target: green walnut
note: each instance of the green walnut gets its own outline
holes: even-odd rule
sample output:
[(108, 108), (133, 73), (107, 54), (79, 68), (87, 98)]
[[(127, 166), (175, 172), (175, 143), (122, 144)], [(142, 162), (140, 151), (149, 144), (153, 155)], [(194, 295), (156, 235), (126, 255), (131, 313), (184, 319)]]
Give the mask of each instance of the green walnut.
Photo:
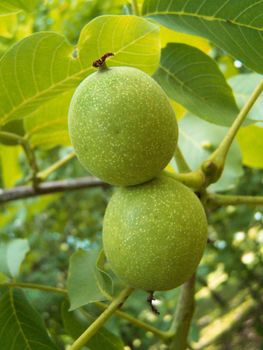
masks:
[(178, 133), (177, 124), (174, 112), (166, 95), (159, 85), (149, 76), (140, 70), (130, 67), (112, 67), (110, 68), (101, 68), (96, 72), (87, 77), (77, 88), (72, 98), (69, 111), (69, 131), (71, 140), (77, 155), (82, 165), (92, 174), (113, 185), (124, 186), (140, 184), (156, 177), (169, 162), (174, 153), (177, 142)]
[(184, 283), (195, 271), (203, 254), (207, 240), (207, 222), (205, 213), (199, 200), (189, 188), (166, 175), (162, 175), (150, 182), (141, 185), (117, 189), (110, 201), (106, 210), (103, 226), (103, 244), (106, 256), (113, 271), (127, 285), (148, 291), (170, 290)]

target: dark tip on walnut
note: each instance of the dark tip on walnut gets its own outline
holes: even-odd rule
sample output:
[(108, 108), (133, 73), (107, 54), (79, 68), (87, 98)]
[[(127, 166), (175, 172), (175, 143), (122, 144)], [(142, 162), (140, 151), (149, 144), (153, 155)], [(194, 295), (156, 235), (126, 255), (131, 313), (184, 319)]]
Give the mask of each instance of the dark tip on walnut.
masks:
[(152, 291), (150, 291), (148, 297), (147, 296), (147, 301), (149, 304), (153, 313), (157, 315), (160, 315), (160, 313), (157, 309), (153, 304), (153, 301), (156, 300), (154, 296), (154, 292)]
[(114, 56), (114, 54), (109, 52), (110, 53), (105, 53), (102, 57), (98, 59), (93, 62), (92, 66), (96, 68), (102, 67), (105, 63), (106, 59), (109, 57)]

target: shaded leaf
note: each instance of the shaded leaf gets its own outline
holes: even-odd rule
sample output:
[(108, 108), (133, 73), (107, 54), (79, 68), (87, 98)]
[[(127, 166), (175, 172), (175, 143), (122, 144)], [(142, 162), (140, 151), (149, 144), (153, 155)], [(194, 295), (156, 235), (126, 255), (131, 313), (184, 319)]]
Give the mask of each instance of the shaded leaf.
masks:
[(145, 0), (143, 8), (143, 14), (174, 30), (204, 37), (210, 40), (217, 46), (223, 49), (233, 56), (239, 59), (250, 68), (260, 73), (263, 73), (263, 67), (262, 63), (263, 57), (263, 42), (262, 38), (263, 18), (263, 2), (256, 0), (224, 0), (220, 1), (200, 0), (190, 0), (186, 1), (180, 0), (164, 0), (160, 1), (152, 0)]
[[(242, 74), (232, 77), (234, 78), (229, 79), (229, 83), (233, 90), (239, 108), (242, 108), (249, 98), (257, 86), (263, 78), (263, 76), (255, 73), (249, 74)], [(263, 93), (258, 98), (256, 102), (248, 114), (248, 118), (252, 120), (259, 121), (263, 121)]]
[[(219, 144), (225, 135), (228, 129), (224, 127), (211, 124), (192, 115), (188, 114), (179, 122), (179, 145), (188, 163), (193, 170), (198, 169), (203, 161), (212, 153)], [(234, 142), (231, 147), (227, 158), (226, 165), (221, 178), (218, 182), (209, 186), (209, 189), (216, 191), (228, 190), (234, 187), (240, 177), (243, 173), (241, 159), (240, 151), (236, 142)], [(175, 163), (173, 161), (171, 165), (175, 167)]]
[[(68, 311), (69, 306), (67, 302), (62, 303), (62, 317), (64, 326), (67, 333), (71, 335), (74, 340), (79, 337), (96, 318), (86, 311), (84, 313), (80, 310)], [(110, 332), (104, 327), (101, 327), (96, 334), (88, 341), (87, 345), (90, 350), (123, 350), (124, 346), (123, 342), (117, 336)]]
[(10, 48), (2, 57), (0, 61), (0, 124), (4, 124), (11, 120), (27, 117), (45, 102), (76, 87), (84, 77), (95, 71), (91, 63), (107, 52), (114, 52), (115, 56), (108, 60), (108, 65), (127, 65), (137, 67), (148, 73), (153, 73), (158, 66), (160, 53), (159, 28), (155, 25), (144, 19), (133, 16), (102, 16), (96, 18), (87, 24), (82, 30), (77, 48), (73, 48), (62, 35), (51, 32), (39, 32), (27, 37)]
[(57, 350), (56, 346), (53, 344), (48, 335), (42, 320), (36, 310), (30, 305), (22, 291), (18, 289), (9, 288), (5, 290), (0, 300), (0, 340), (2, 349), (19, 350), (25, 349), (32, 350)]
[(250, 167), (259, 168), (263, 169), (263, 127), (252, 125), (240, 129), (238, 135), (238, 142), (241, 150), (242, 156), (243, 164)]
[(97, 266), (98, 252), (95, 250), (89, 251), (85, 251), (80, 249), (71, 256), (70, 261), (69, 271), (67, 284), (68, 288), (69, 297), (71, 306), (71, 311), (79, 307), (93, 302), (107, 299), (106, 295), (112, 292), (108, 290), (110, 277), (100, 270), (98, 270)]
[(230, 125), (237, 114), (238, 110), (231, 89), (227, 84), (223, 75), (220, 71), (215, 62), (208, 56), (198, 49), (184, 44), (172, 43), (162, 50), (160, 66), (154, 77), (170, 97), (181, 104), (190, 111), (201, 118), (213, 123), (221, 125)]
[(20, 144), (19, 140), (11, 140), (3, 136), (1, 136), (1, 131), (14, 134), (18, 136), (24, 136), (25, 131), (24, 128), (23, 121), (21, 120), (15, 120), (6, 124), (1, 128), (0, 129), (0, 143), (10, 146), (14, 145), (18, 145)]
[(28, 241), (24, 239), (14, 239), (14, 240), (7, 242), (3, 242), (5, 241), (0, 242), (0, 272), (1, 272), (8, 276), (13, 277), (17, 276), (19, 272), (20, 266), (24, 259), (29, 249)]

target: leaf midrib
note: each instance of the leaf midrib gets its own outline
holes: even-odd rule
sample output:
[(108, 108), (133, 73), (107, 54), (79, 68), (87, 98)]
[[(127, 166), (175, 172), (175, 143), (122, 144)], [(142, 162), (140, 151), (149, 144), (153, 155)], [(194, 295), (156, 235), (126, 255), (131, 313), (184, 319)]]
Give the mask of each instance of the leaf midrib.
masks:
[(215, 21), (222, 22), (226, 24), (231, 24), (250, 29), (259, 31), (263, 31), (263, 28), (260, 28), (256, 27), (243, 23), (234, 20), (211, 16), (205, 15), (200, 15), (200, 14), (181, 11), (155, 11), (157, 12), (146, 13), (145, 15), (150, 17), (154, 16), (163, 15), (169, 15), (186, 16), (196, 18), (203, 19), (207, 21)]
[[(25, 100), (20, 104), (18, 106), (14, 106), (2, 119), (0, 117), (0, 126), (5, 124), (8, 120), (11, 114), (12, 115), (16, 110), (16, 112), (23, 108), (25, 106), (32, 101), (36, 100), (44, 95), (50, 91), (60, 86), (62, 86), (68, 81), (73, 80), (85, 73), (89, 71), (93, 71), (93, 69), (90, 65), (89, 67), (82, 69), (76, 73), (72, 75), (68, 76), (64, 79), (44, 90), (43, 90), (39, 93)], [(133, 40), (128, 44), (125, 45), (116, 52), (115, 55), (119, 54), (121, 52), (128, 47), (141, 40), (148, 35), (157, 30), (157, 27), (154, 27), (143, 35)]]
[(16, 309), (14, 303), (13, 292), (13, 288), (9, 288), (9, 291), (8, 291), (10, 299), (10, 304), (13, 311), (14, 316), (19, 329), (22, 336), (25, 342), (27, 349), (32, 350), (32, 349), (24, 332), (22, 328), (16, 312)]
[[(190, 86), (186, 84), (170, 71), (160, 64), (160, 69), (161, 69), (169, 76), (175, 81), (179, 83), (183, 88), (187, 90), (194, 95), (197, 99), (201, 99), (204, 103), (206, 103), (208, 109), (212, 111), (213, 109), (211, 110), (212, 107), (209, 105), (209, 101), (206, 100), (202, 95), (198, 95), (195, 90), (193, 90)], [(205, 114), (204, 112), (203, 114)]]

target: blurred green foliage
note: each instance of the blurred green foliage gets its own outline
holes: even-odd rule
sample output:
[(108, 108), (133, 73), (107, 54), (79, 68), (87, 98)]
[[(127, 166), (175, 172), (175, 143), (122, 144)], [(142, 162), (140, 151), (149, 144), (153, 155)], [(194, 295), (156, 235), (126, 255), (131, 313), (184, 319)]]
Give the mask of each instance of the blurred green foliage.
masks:
[[(261, 311), (263, 308), (263, 209), (244, 206), (234, 207), (229, 206), (218, 209), (214, 207), (209, 207), (210, 241), (197, 274), (197, 305), (191, 332), (191, 343), (194, 349), (229, 350), (254, 350), (263, 349), (263, 320)], [(0, 227), (1, 240), (9, 240), (13, 238), (28, 238), (31, 249), (22, 267), (21, 281), (39, 283), (60, 287), (65, 286), (70, 255), (78, 248), (88, 249), (101, 246), (101, 230), (104, 211), (113, 189), (103, 189), (97, 188), (46, 196), (14, 202), (1, 206)], [(63, 33), (71, 43), (76, 44), (82, 26), (98, 15), (130, 13), (130, 5), (124, 0), (47, 0), (40, 3), (35, 12), (30, 14), (19, 13), (13, 21), (8, 31), (0, 33), (0, 55), (11, 45), (32, 32), (50, 30)], [(159, 301), (160, 318), (151, 313), (146, 301), (147, 295), (143, 292), (137, 292), (129, 299), (125, 308), (130, 314), (163, 330), (169, 329), (176, 304), (179, 289), (164, 293), (155, 293)], [(63, 328), (60, 313), (61, 296), (33, 290), (26, 292), (37, 309), (41, 312), (52, 336), (61, 348), (70, 341)], [(107, 324), (108, 328), (123, 337), (124, 343), (132, 349), (145, 350), (165, 349), (152, 334), (148, 333), (114, 316)], [(246, 168), (243, 175), (233, 193), (263, 195), (263, 172)], [(43, 169), (65, 155), (68, 148), (54, 148), (48, 152), (36, 149), (36, 154), (40, 168)], [(51, 176), (50, 179), (72, 178), (86, 175), (77, 160), (73, 160), (67, 166)], [(224, 74), (228, 77), (236, 74), (238, 70), (233, 64), (233, 60), (222, 51), (213, 49), (213, 54)], [(26, 182), (28, 171), (24, 157), (21, 153), (19, 157), (20, 171), (24, 174), (19, 183)], [(90, 305), (87, 309), (97, 315), (98, 309)], [(248, 309), (242, 308), (247, 299), (251, 303)], [(0, 188), (4, 185), (3, 175), (0, 176)]]

